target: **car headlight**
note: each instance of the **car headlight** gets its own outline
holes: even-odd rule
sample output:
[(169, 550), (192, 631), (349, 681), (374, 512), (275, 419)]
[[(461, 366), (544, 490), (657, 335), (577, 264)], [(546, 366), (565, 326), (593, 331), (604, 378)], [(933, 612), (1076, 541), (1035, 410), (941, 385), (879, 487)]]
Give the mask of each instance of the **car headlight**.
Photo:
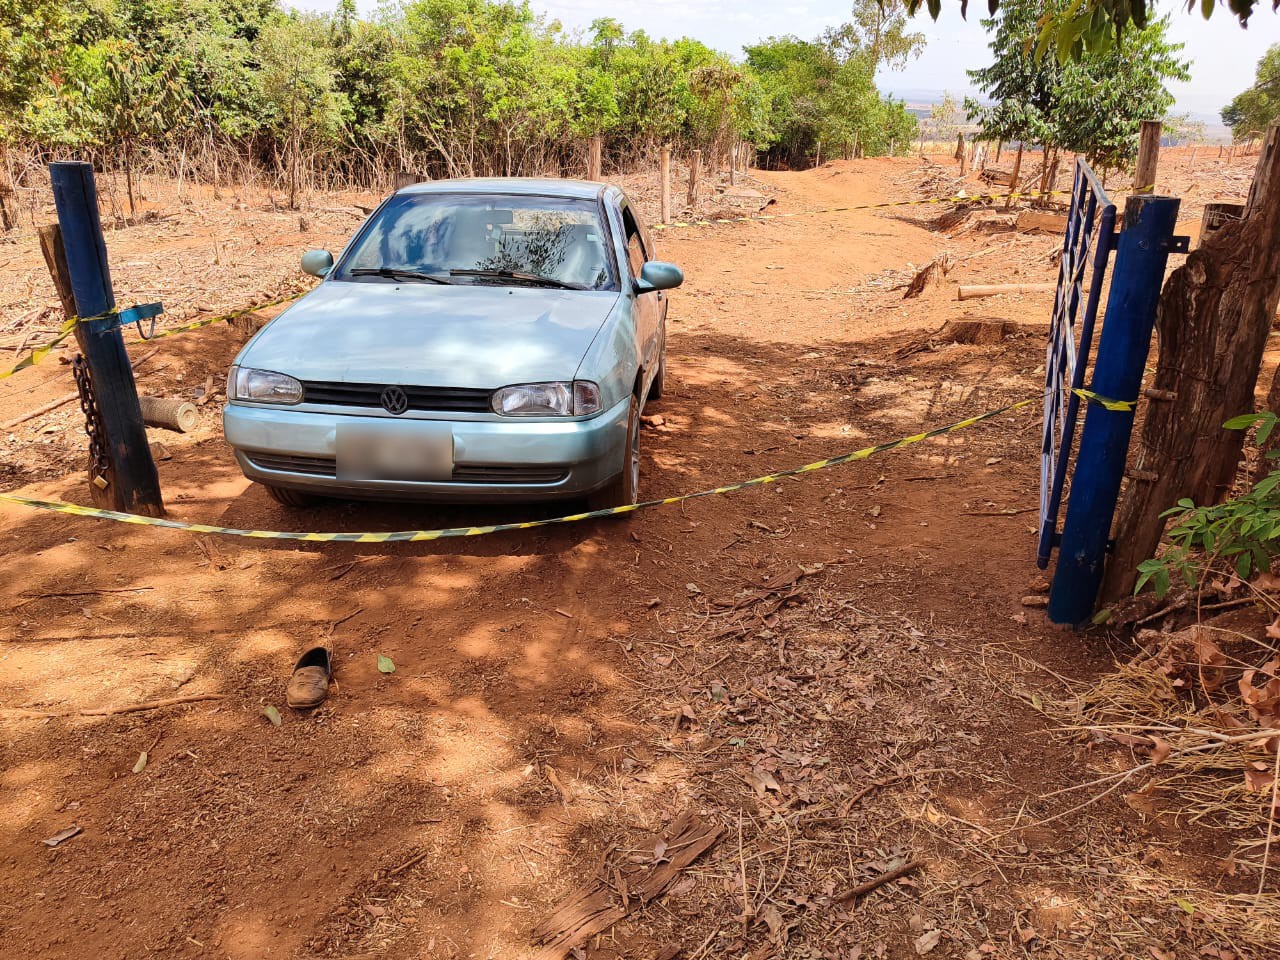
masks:
[(553, 417), (588, 416), (601, 412), (600, 390), (597, 384), (589, 381), (558, 381), (508, 386), (497, 391), (492, 395), (491, 406), (495, 413), (505, 416)]
[(226, 391), (228, 399), (280, 404), (297, 404), (303, 400), (303, 392), (302, 385), (296, 378), (276, 372), (233, 366), (229, 372)]

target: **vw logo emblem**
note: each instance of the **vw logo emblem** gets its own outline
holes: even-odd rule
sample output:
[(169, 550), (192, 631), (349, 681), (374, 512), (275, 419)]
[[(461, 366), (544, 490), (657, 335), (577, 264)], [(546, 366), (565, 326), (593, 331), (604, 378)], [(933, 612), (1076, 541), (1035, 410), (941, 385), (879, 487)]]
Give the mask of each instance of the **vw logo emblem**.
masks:
[(381, 405), (385, 410), (394, 415), (399, 415), (407, 409), (409, 404), (408, 398), (404, 390), (399, 386), (389, 386), (382, 391), (380, 398)]

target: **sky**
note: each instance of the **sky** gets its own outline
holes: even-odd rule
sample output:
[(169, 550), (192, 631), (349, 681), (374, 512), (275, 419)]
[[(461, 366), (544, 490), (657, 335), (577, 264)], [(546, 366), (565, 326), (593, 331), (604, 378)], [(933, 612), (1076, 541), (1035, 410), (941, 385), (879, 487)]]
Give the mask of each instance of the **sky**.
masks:
[[(738, 58), (744, 45), (769, 36), (792, 34), (808, 39), (848, 18), (848, 0), (816, 0), (806, 3), (782, 0), (772, 3), (744, 3), (738, 0), (542, 0), (530, 0), (534, 11), (562, 22), (568, 28), (586, 28), (596, 17), (613, 16), (629, 30), (642, 29), (654, 37), (690, 36)], [(1190, 82), (1169, 85), (1177, 100), (1175, 111), (1215, 117), (1220, 108), (1253, 82), (1256, 63), (1269, 45), (1280, 42), (1280, 16), (1272, 12), (1268, 3), (1259, 2), (1250, 28), (1244, 31), (1222, 3), (1209, 22), (1186, 10), (1183, 0), (1160, 0), (1160, 7), (1171, 12), (1171, 39), (1185, 44), (1184, 56), (1192, 61)], [(933, 100), (946, 90), (958, 95), (974, 93), (964, 70), (988, 64), (987, 36), (978, 22), (985, 3), (971, 3), (969, 21), (962, 20), (956, 0), (945, 0), (937, 24), (921, 12), (913, 25), (929, 38), (924, 54), (899, 72), (882, 71), (877, 82), (883, 90), (910, 100)], [(297, 8), (331, 12), (337, 0), (289, 0)], [(358, 0), (362, 14), (376, 9), (376, 0)]]

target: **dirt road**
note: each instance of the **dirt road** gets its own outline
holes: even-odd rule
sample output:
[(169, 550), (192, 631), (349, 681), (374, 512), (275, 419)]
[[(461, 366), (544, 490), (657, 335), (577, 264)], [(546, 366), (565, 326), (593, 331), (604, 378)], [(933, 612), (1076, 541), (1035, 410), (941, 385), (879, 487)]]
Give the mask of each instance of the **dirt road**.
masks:
[[(0, 600), (12, 611), (1, 628), (0, 955), (16, 957), (530, 957), (532, 928), (578, 883), (663, 861), (666, 825), (687, 810), (725, 832), (665, 895), (586, 944), (586, 957), (650, 958), (677, 944), (687, 957), (1019, 956), (1050, 947), (1060, 955), (1121, 955), (1198, 939), (1177, 925), (1177, 909), (1127, 875), (1077, 872), (1098, 859), (1155, 850), (1169, 875), (1199, 877), (1203, 863), (1116, 801), (1082, 833), (1080, 815), (1037, 826), (1064, 806), (1037, 798), (1088, 776), (1081, 746), (1046, 731), (1059, 722), (1038, 712), (1062, 690), (1055, 673), (1086, 674), (1099, 658), (1077, 638), (1054, 635), (1020, 600), (1032, 591), (1038, 436), (1035, 408), (860, 464), (612, 522), (423, 545), (303, 545), (218, 539), (5, 509), (0, 512)], [(751, 477), (956, 420), (1037, 393), (1042, 375), (1043, 297), (957, 303), (955, 282), (1053, 278), (1053, 237), (946, 236), (893, 211), (851, 213), (662, 233), (659, 254), (684, 265), (690, 282), (672, 300), (668, 389), (643, 437), (645, 495), (666, 496)], [(208, 406), (196, 434), (173, 440), (160, 472), (172, 516), (239, 527), (333, 530), (428, 528), (556, 515), (553, 510), (342, 504), (291, 514), (240, 478)], [(919, 161), (837, 163), (809, 173), (763, 175), (784, 211), (913, 195)], [(168, 391), (193, 388), (224, 371), (237, 346), (223, 328), (165, 342), (153, 382)], [(283, 710), (282, 689), (295, 653), (323, 637), (335, 644), (338, 684), (327, 706), (310, 717)], [(67, 453), (10, 469), (26, 490), (81, 501), (84, 481), (55, 469), (76, 461), (73, 415), (66, 436), (24, 424), (10, 448), (50, 442)], [(1026, 321), (1028, 329), (987, 347), (929, 341), (945, 320), (968, 315)], [(897, 286), (944, 247), (960, 259), (944, 288), (905, 302)], [(860, 900), (839, 902), (839, 894), (907, 859), (922, 866)], [(81, 712), (206, 693), (224, 698), (147, 712), (84, 716)], [(59, 387), (4, 398), (6, 418)], [(54, 847), (40, 842), (73, 825), (82, 832)], [(267, 704), (285, 713), (278, 728), (262, 715)]]

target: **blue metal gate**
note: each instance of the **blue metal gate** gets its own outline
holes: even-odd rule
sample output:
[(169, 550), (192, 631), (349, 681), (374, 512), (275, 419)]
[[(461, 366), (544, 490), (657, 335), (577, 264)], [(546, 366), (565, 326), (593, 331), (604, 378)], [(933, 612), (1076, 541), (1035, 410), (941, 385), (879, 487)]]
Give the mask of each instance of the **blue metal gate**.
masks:
[[(1179, 200), (1147, 194), (1131, 196), (1126, 201), (1121, 232), (1116, 233), (1117, 211), (1093, 171), (1078, 159), (1058, 281), (1047, 357), (1038, 566), (1046, 568), (1055, 546), (1059, 552), (1046, 612), (1052, 622), (1078, 626), (1091, 618), (1101, 586), (1112, 523), (1125, 472), (1128, 449), (1165, 270), (1170, 253), (1187, 251), (1187, 238), (1174, 236)], [(1111, 251), (1116, 253), (1103, 321), (1096, 322)], [(1088, 397), (1074, 465), (1071, 456), (1083, 398)], [(1065, 519), (1060, 536), (1056, 527), (1069, 473), (1071, 478)], [(1088, 389), (1084, 389), (1096, 329), (1098, 343)]]
[[(1040, 528), (1036, 565), (1045, 570), (1058, 541), (1057, 521), (1079, 412), (1080, 396), (1075, 392), (1083, 387), (1094, 335), (1095, 323), (1111, 251), (1115, 249), (1116, 208), (1088, 163), (1077, 158), (1073, 187), (1055, 297), (1047, 355), (1040, 496)], [(1078, 315), (1083, 292), (1085, 301), (1083, 315)]]

